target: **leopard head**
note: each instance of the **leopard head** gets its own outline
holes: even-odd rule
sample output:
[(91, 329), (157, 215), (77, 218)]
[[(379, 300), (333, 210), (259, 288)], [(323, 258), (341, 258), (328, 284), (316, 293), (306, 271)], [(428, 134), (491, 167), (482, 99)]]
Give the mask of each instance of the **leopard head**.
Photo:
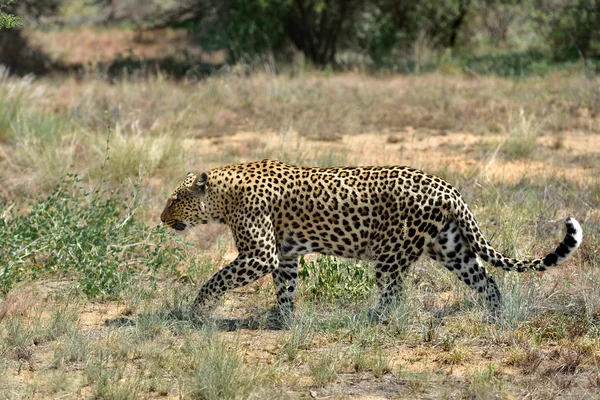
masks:
[(199, 224), (207, 223), (215, 219), (214, 213), (211, 206), (208, 184), (209, 176), (205, 173), (195, 173), (189, 172), (186, 177), (175, 189), (167, 199), (167, 203), (160, 217), (161, 221), (165, 223), (170, 227), (178, 231), (183, 231), (187, 228), (191, 228)]

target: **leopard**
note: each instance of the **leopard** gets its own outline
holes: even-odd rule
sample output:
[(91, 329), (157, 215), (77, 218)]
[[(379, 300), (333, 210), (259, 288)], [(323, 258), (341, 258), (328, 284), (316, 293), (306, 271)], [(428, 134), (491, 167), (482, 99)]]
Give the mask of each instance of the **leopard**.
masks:
[(483, 296), (492, 315), (497, 316), (501, 313), (502, 300), (498, 286), (481, 261), (506, 271), (542, 271), (561, 264), (571, 257), (582, 242), (583, 232), (580, 223), (573, 217), (566, 218), (566, 235), (558, 247), (544, 257), (522, 260), (508, 257), (493, 248), (480, 229), (474, 215), (458, 190), (440, 177), (406, 166), (305, 167), (289, 165), (279, 161), (266, 159), (261, 161), (219, 167), (203, 172), (190, 172), (169, 196), (160, 218), (162, 222), (179, 232), (186, 232), (199, 224), (218, 223), (229, 225), (238, 254), (234, 260), (214, 274), (199, 290), (192, 307), (196, 315), (210, 316), (227, 292), (255, 281), (271, 273), (276, 290), (276, 311), (284, 317), (294, 313), (300, 257), (309, 253), (370, 261), (373, 266), (378, 295), (373, 309), (377, 316), (402, 296), (403, 281), (409, 268), (423, 255), (439, 262), (462, 282)]

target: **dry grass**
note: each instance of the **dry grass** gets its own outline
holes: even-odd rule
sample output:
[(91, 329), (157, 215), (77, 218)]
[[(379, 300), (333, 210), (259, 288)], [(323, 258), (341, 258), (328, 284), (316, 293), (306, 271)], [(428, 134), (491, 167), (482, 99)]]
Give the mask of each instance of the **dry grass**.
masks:
[(68, 80), (57, 86), (48, 81), (45, 92), (45, 103), (51, 111), (72, 111), (72, 118), (87, 128), (96, 129), (104, 126), (104, 114), (107, 109), (112, 119), (127, 132), (138, 130), (153, 132), (176, 129), (192, 136), (219, 136), (240, 130), (285, 132), (291, 130), (319, 140), (334, 140), (343, 134), (383, 132), (401, 132), (408, 127), (446, 131), (467, 131), (479, 134), (498, 132), (507, 125), (516, 126), (521, 122), (512, 118), (522, 111), (527, 118), (537, 118), (549, 132), (581, 129), (598, 133), (600, 129), (597, 118), (600, 105), (596, 98), (597, 78), (556, 73), (546, 78), (534, 78), (518, 83), (497, 78), (482, 78), (476, 79), (436, 74), (407, 77), (398, 76), (378, 78), (354, 74), (329, 76), (312, 73), (294, 76), (274, 75), (259, 71), (233, 71), (219, 75), (215, 75), (199, 82), (175, 83), (159, 76), (148, 80), (126, 79), (111, 83)]
[[(39, 184), (46, 187), (74, 165), (74, 169), (93, 178), (99, 177), (99, 168), (105, 155), (107, 125), (112, 125), (114, 133), (110, 145), (109, 179), (117, 183), (140, 174), (173, 182), (192, 165), (198, 168), (268, 156), (303, 164), (344, 164), (352, 161), (342, 155), (347, 151), (340, 143), (347, 135), (368, 134), (386, 134), (403, 140), (388, 141), (387, 146), (398, 146), (402, 155), (415, 146), (414, 141), (439, 136), (441, 142), (446, 136), (465, 132), (494, 141), (495, 133), (507, 135), (501, 150), (508, 159), (541, 158), (536, 141), (543, 135), (554, 142), (568, 132), (600, 132), (600, 105), (593, 96), (599, 84), (597, 78), (556, 73), (544, 79), (534, 78), (519, 83), (495, 78), (471, 78), (434, 74), (411, 77), (393, 77), (379, 78), (353, 74), (329, 76), (313, 73), (290, 77), (259, 72), (233, 71), (195, 83), (173, 82), (160, 76), (144, 80), (124, 79), (111, 83), (98, 80), (52, 79), (30, 82), (3, 78), (0, 82), (0, 93), (3, 100), (0, 116), (0, 158), (3, 162), (3, 191)], [(228, 135), (240, 132), (268, 132), (271, 136), (246, 137), (242, 145), (236, 146), (229, 142)], [(385, 161), (374, 155), (361, 158), (360, 162), (379, 163)], [(270, 146), (272, 134), (278, 138), (279, 146)], [(15, 180), (14, 175), (24, 171), (27, 177)], [(305, 139), (316, 140), (311, 148)]]
[[(269, 157), (306, 165), (378, 164), (409, 164), (440, 174), (461, 189), (492, 243), (503, 252), (519, 257), (540, 256), (554, 247), (562, 234), (562, 219), (571, 213), (583, 223), (585, 242), (574, 258), (565, 265), (542, 275), (493, 272), (505, 298), (504, 319), (497, 324), (488, 324), (482, 299), (433, 262), (422, 261), (407, 275), (404, 302), (391, 311), (385, 323), (372, 324), (364, 312), (375, 299), (341, 296), (325, 301), (306, 290), (315, 282), (301, 281), (296, 316), (286, 330), (269, 330), (263, 313), (274, 301), (270, 278), (229, 294), (215, 315), (216, 325), (201, 326), (189, 317), (188, 306), (198, 285), (236, 254), (228, 230), (214, 226), (200, 227), (189, 239), (188, 253), (178, 266), (179, 280), (160, 278), (155, 288), (142, 279), (115, 299), (94, 302), (72, 295), (73, 283), (37, 282), (13, 289), (0, 304), (0, 398), (304, 398), (308, 396), (353, 397), (442, 397), (507, 398), (529, 393), (536, 398), (562, 396), (588, 398), (598, 395), (597, 363), (600, 352), (600, 275), (598, 271), (600, 239), (599, 189), (600, 107), (596, 95), (600, 82), (597, 77), (559, 74), (517, 82), (499, 79), (436, 74), (407, 77), (375, 77), (356, 74), (330, 75), (312, 72), (294, 76), (274, 76), (261, 71), (232, 71), (197, 82), (173, 82), (160, 76), (146, 80), (126, 79), (110, 83), (92, 79), (50, 78), (32, 82), (1, 78), (0, 86), (0, 214), (51, 187), (65, 171), (77, 171), (91, 185), (104, 178), (107, 191), (139, 178), (145, 211), (137, 216), (154, 225), (168, 191), (189, 171)], [(108, 160), (104, 163), (109, 123)]]
[(6, 318), (23, 317), (30, 315), (30, 314), (39, 300), (31, 291), (31, 289), (25, 288), (21, 288), (20, 290), (16, 290), (8, 293), (5, 298), (0, 301), (0, 321)]

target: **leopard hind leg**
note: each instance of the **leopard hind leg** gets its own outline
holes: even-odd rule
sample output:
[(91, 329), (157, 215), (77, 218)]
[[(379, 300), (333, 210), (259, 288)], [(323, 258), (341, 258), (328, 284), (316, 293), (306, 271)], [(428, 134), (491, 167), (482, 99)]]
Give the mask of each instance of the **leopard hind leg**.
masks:
[(492, 276), (488, 275), (484, 267), (479, 259), (476, 255), (469, 247), (468, 243), (461, 233), (455, 221), (448, 221), (435, 240), (428, 245), (427, 253), (433, 259), (442, 262), (444, 266), (462, 281), (474, 290), (484, 295), (488, 306), (494, 318), (499, 317), (501, 310), (501, 297), (498, 286)]

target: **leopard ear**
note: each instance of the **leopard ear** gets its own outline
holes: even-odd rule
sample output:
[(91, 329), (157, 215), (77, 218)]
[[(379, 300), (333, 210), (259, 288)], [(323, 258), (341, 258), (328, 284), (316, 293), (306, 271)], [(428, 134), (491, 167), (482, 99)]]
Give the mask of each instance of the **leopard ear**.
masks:
[(199, 191), (202, 193), (204, 192), (208, 178), (207, 174), (203, 172), (194, 176), (194, 178), (191, 183), (187, 187), (189, 191)]
[(197, 176), (195, 184), (198, 186), (205, 186), (207, 182), (208, 178), (207, 174), (204, 172)]

